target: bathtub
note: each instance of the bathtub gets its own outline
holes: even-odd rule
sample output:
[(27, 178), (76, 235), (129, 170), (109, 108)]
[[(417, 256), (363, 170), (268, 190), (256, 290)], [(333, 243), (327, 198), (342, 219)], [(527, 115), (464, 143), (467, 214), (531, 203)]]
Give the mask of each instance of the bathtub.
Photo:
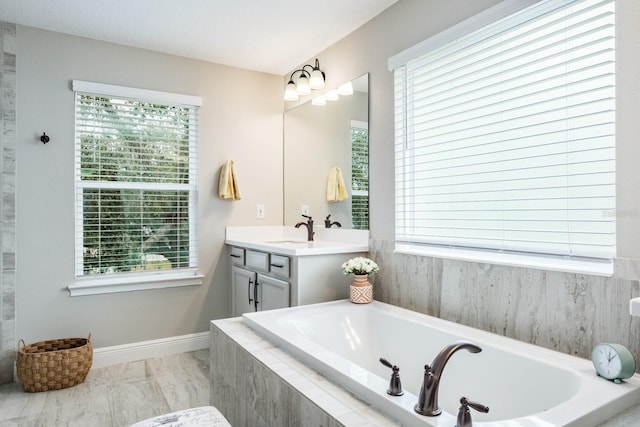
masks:
[[(640, 378), (637, 374), (618, 385), (596, 376), (591, 361), (575, 357), (379, 302), (363, 305), (351, 304), (348, 300), (245, 314), (242, 321), (258, 333), (351, 392), (383, 413), (407, 426), (455, 426), (461, 396), (490, 407), (489, 413), (483, 414), (471, 410), (475, 426), (508, 427), (594, 426), (640, 401)], [(444, 413), (436, 417), (423, 416), (414, 412), (423, 378), (424, 364), (430, 364), (442, 348), (459, 339), (470, 340), (484, 349), (475, 355), (462, 349), (453, 355), (443, 371), (439, 392), (439, 404)], [(379, 362), (380, 356), (399, 366), (404, 395), (396, 397), (387, 394), (391, 370)]]

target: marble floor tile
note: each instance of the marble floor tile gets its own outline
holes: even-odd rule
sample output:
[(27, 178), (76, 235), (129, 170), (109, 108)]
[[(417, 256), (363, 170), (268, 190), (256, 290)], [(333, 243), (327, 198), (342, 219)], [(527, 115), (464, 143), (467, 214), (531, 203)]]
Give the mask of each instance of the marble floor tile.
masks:
[(101, 427), (126, 426), (138, 421), (155, 416), (192, 407), (208, 405), (210, 396), (208, 349), (110, 366), (91, 370), (83, 383), (67, 389), (36, 393), (25, 393), (19, 384), (7, 384), (0, 386), (0, 425), (4, 427), (18, 426), (22, 427), (81, 426)]

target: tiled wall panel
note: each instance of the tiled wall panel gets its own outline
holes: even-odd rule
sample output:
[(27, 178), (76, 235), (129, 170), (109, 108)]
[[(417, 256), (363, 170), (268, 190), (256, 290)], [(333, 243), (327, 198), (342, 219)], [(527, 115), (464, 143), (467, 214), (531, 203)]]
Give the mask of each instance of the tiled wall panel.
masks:
[(16, 340), (15, 309), (16, 282), (15, 253), (16, 207), (15, 202), (16, 154), (16, 25), (0, 22), (0, 174), (0, 246), (1, 250), (0, 263), (0, 384), (12, 382), (14, 369)]
[(370, 240), (370, 255), (380, 266), (380, 273), (374, 276), (374, 299), (398, 306), (584, 358), (590, 358), (592, 346), (600, 342), (615, 342), (624, 344), (636, 355), (640, 355), (640, 318), (629, 315), (629, 300), (640, 295), (640, 263), (636, 260), (616, 259), (614, 277), (603, 277), (434, 258), (394, 253), (394, 241)]

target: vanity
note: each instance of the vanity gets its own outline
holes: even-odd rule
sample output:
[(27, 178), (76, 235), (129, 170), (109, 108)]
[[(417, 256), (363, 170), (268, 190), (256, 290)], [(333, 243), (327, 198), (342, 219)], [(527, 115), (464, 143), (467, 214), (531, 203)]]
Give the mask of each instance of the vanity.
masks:
[(306, 230), (282, 226), (267, 226), (265, 227), (227, 227), (225, 242), (229, 248), (232, 317), (241, 316), (243, 313), (310, 304), (348, 298), (351, 279), (342, 273), (341, 265), (350, 258), (358, 256), (366, 256), (368, 249), (368, 230), (325, 229), (317, 228), (313, 241), (307, 241)]

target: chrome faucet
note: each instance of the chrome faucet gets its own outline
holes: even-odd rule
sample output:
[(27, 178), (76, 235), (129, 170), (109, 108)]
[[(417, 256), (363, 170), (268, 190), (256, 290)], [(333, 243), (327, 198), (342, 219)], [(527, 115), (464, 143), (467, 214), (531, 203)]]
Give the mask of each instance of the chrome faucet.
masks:
[(477, 353), (483, 351), (480, 347), (468, 341), (462, 340), (454, 342), (442, 349), (434, 359), (431, 366), (425, 364), (424, 379), (420, 392), (418, 402), (414, 408), (415, 412), (428, 416), (438, 416), (442, 411), (438, 404), (438, 394), (439, 386), (443, 371), (446, 364), (452, 355), (458, 351), (464, 349), (473, 353)]
[(343, 227), (342, 226), (341, 223), (336, 221), (332, 222), (331, 223), (330, 216), (332, 215), (327, 215), (327, 216), (324, 222), (325, 222), (325, 228), (330, 228), (334, 225), (335, 225), (339, 228)]
[(307, 240), (309, 241), (313, 241), (314, 239), (313, 237), (315, 233), (314, 234), (313, 227), (313, 220), (311, 216), (308, 216), (303, 214), (302, 216), (308, 220), (305, 222), (300, 222), (295, 225), (295, 228), (299, 228), (304, 225), (307, 229)]

